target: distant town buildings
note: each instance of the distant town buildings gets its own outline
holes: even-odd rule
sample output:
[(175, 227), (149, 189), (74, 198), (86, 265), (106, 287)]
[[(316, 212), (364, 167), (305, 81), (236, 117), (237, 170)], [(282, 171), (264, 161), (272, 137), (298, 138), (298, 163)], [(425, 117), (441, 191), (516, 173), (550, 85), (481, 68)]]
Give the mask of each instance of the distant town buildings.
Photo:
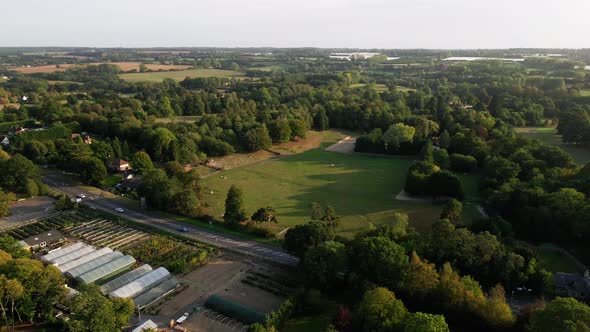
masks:
[(351, 52), (349, 53), (331, 53), (329, 57), (332, 59), (341, 60), (350, 60), (348, 61), (355, 59), (368, 59), (375, 56), (380, 55), (380, 53), (364, 52)]

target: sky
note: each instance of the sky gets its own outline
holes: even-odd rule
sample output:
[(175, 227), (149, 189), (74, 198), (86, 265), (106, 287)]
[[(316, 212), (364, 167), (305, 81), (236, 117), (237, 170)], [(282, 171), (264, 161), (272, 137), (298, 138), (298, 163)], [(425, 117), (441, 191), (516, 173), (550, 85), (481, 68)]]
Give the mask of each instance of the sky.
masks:
[(446, 49), (491, 48), (590, 48), (590, 0), (164, 0), (0, 0), (0, 46), (76, 46), (99, 47), (312, 47), (335, 48), (442, 48)]

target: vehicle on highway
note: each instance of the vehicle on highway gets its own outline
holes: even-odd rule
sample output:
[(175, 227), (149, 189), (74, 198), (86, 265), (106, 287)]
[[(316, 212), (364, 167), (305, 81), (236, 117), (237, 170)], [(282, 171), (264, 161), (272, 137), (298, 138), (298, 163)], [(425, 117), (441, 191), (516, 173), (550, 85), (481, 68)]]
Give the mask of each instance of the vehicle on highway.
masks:
[(84, 194), (78, 194), (77, 197), (81, 199), (87, 198), (86, 197), (86, 195)]
[(177, 229), (179, 230), (177, 231), (182, 232), (188, 232), (188, 228), (186, 227), (181, 227)]
[(124, 211), (124, 209), (119, 207), (114, 210), (120, 213), (123, 213)]

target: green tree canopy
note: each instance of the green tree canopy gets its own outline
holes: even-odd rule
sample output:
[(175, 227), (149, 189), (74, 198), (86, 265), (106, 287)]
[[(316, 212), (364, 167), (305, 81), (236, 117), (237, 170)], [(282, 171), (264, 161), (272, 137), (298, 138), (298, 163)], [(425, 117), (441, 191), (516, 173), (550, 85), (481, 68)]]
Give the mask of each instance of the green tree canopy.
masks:
[(583, 332), (590, 331), (590, 307), (583, 303), (573, 298), (558, 298), (551, 302), (543, 309), (538, 309), (531, 314), (529, 325), (529, 332), (551, 332), (555, 331), (568, 332)]
[(142, 151), (137, 151), (134, 155), (131, 161), (131, 165), (134, 170), (140, 174), (143, 174), (149, 170), (153, 169), (155, 167), (154, 166), (150, 157), (146, 152)]
[(243, 198), (243, 193), (241, 189), (234, 185), (232, 185), (229, 190), (226, 198), (225, 205), (225, 209), (224, 218), (225, 222), (231, 225), (237, 224), (247, 219), (244, 207)]

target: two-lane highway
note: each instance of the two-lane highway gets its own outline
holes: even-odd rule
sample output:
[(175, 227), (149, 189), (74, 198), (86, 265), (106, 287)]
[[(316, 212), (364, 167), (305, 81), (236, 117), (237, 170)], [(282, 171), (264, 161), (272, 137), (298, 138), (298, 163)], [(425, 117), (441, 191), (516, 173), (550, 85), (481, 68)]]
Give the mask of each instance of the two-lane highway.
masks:
[(114, 210), (120, 208), (125, 209), (121, 216), (139, 223), (162, 229), (171, 232), (177, 233), (183, 236), (227, 250), (272, 262), (292, 266), (298, 264), (298, 259), (290, 255), (278, 248), (258, 243), (250, 240), (246, 240), (179, 222), (172, 219), (149, 215), (149, 211), (130, 208), (117, 203), (117, 198), (107, 198), (85, 190), (79, 187), (68, 185), (55, 176), (48, 175), (44, 177), (44, 182), (53, 189), (72, 197), (76, 197), (83, 193), (86, 197), (83, 202), (91, 207), (110, 213), (119, 213)]

